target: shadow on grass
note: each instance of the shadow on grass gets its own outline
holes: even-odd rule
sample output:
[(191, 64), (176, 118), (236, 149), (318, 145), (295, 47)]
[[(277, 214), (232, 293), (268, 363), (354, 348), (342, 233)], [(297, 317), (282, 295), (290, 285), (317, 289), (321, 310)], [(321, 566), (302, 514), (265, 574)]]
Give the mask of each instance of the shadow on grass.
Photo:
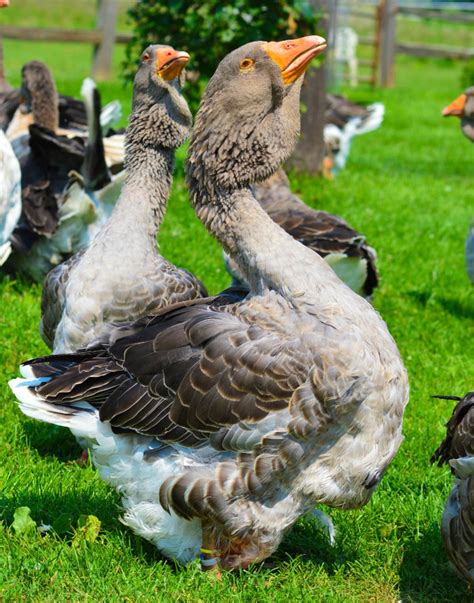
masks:
[(119, 535), (129, 546), (133, 556), (138, 558), (147, 565), (153, 566), (162, 561), (175, 573), (182, 571), (183, 567), (161, 555), (156, 547), (142, 538), (133, 534), (133, 532), (119, 521), (121, 510), (118, 498), (84, 493), (70, 492), (59, 494), (28, 492), (18, 492), (13, 497), (0, 496), (0, 519), (7, 527), (12, 525), (15, 510), (22, 505), (30, 508), (32, 517), (38, 525), (45, 524), (53, 525), (49, 534), (68, 544), (72, 543), (75, 528), (81, 515), (94, 515), (101, 521), (101, 535), (106, 537), (111, 534)]
[(439, 305), (450, 314), (457, 318), (462, 319), (474, 320), (474, 304), (464, 303), (455, 298), (441, 297), (437, 295), (432, 291), (419, 291), (413, 290), (407, 292), (407, 296), (414, 300), (424, 308), (432, 304), (437, 304)]
[(308, 561), (314, 564), (323, 566), (327, 573), (331, 575), (335, 573), (341, 565), (345, 565), (357, 559), (357, 552), (354, 550), (348, 551), (340, 546), (336, 536), (336, 543), (332, 547), (325, 529), (321, 528), (317, 521), (311, 518), (305, 517), (296, 524), (286, 537), (281, 545), (272, 558), (281, 561), (292, 558), (298, 557), (304, 561)]
[(68, 429), (54, 425), (37, 421), (25, 421), (22, 426), (29, 447), (37, 451), (41, 457), (47, 457), (53, 456), (62, 462), (68, 462), (73, 461), (79, 458), (82, 452), (81, 448), (72, 434)]
[(432, 525), (426, 533), (417, 541), (408, 541), (405, 545), (405, 551), (402, 564), (400, 568), (400, 599), (405, 602), (442, 602), (455, 601), (460, 603), (473, 601), (463, 581), (459, 579), (451, 568), (443, 545), (439, 525)]
[(458, 318), (462, 318), (467, 319), (474, 320), (474, 304), (465, 303), (461, 302), (457, 299), (442, 297), (438, 297), (437, 301), (445, 310), (454, 316)]

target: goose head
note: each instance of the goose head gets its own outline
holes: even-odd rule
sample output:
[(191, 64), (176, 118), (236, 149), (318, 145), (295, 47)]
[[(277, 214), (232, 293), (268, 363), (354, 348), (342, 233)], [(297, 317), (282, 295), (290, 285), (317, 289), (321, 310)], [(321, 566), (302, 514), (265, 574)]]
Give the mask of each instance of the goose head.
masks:
[(463, 94), (458, 97), (451, 103), (443, 109), (442, 114), (445, 117), (454, 116), (460, 118), (462, 122), (462, 128), (465, 135), (474, 143), (474, 86), (470, 86)]
[(264, 180), (273, 174), (291, 153), (296, 142), (300, 127), (299, 97), (304, 73), (313, 57), (320, 53), (326, 46), (325, 40), (318, 36), (307, 36), (302, 38), (277, 42), (251, 42), (233, 51), (222, 60), (208, 85), (196, 117), (189, 151), (188, 168), (188, 181), (191, 191), (198, 189), (202, 192), (212, 182), (213, 188), (227, 191), (245, 187)]
[[(139, 133), (141, 141), (145, 144), (159, 145), (165, 148), (174, 149), (180, 146), (188, 136), (192, 121), (192, 116), (186, 101), (181, 94), (181, 88), (184, 82), (184, 68), (190, 58), (188, 53), (176, 50), (169, 45), (149, 45), (142, 53), (139, 66), (134, 80), (133, 109), (129, 128), (133, 128), (134, 122), (140, 122)], [(150, 127), (144, 127), (144, 123), (148, 123)], [(159, 122), (159, 128), (153, 126)]]

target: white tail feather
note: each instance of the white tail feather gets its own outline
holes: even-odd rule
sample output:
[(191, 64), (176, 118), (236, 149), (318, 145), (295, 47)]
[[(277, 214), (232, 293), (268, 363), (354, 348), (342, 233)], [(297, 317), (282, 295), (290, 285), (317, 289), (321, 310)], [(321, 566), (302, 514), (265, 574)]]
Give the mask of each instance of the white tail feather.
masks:
[(111, 128), (121, 119), (122, 113), (121, 103), (117, 100), (115, 100), (110, 102), (102, 108), (100, 118), (100, 122), (102, 130), (103, 136), (105, 136), (110, 128)]
[(385, 107), (383, 103), (377, 102), (366, 107), (370, 112), (369, 116), (361, 120), (361, 121), (357, 128), (356, 133), (358, 135), (364, 134), (372, 131), (380, 127), (383, 121), (385, 112)]
[[(49, 376), (41, 378), (26, 379), (18, 378), (9, 381), (9, 385), (17, 399), (21, 410), (26, 416), (45, 422), (69, 428), (76, 437), (95, 440), (99, 422), (98, 413), (93, 407), (86, 403), (80, 403), (72, 405), (57, 405), (49, 403), (44, 400), (30, 388), (50, 380)], [(22, 370), (28, 369), (31, 367), (22, 367)]]

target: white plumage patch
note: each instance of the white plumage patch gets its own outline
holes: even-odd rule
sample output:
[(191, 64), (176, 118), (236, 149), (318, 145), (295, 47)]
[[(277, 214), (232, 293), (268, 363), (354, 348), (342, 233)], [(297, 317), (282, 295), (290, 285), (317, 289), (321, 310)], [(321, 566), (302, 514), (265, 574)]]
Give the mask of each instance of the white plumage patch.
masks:
[(158, 455), (150, 455), (150, 460), (145, 460), (145, 453), (155, 449), (157, 442), (152, 438), (138, 435), (114, 434), (108, 424), (100, 422), (97, 410), (87, 403), (83, 402), (72, 405), (54, 405), (44, 401), (30, 388), (47, 381), (50, 377), (34, 378), (31, 366), (22, 366), (21, 371), (25, 378), (12, 379), (9, 384), (19, 403), (19, 407), (25, 415), (37, 420), (69, 428), (78, 439), (85, 441), (92, 454), (93, 463), (97, 468), (102, 479), (114, 487), (122, 496), (122, 502), (125, 512), (121, 521), (139, 535), (153, 543), (165, 555), (182, 563), (188, 563), (197, 557), (202, 537), (201, 522), (196, 519), (188, 521), (164, 510), (158, 502), (160, 487), (166, 478), (178, 475), (183, 470), (202, 463), (201, 455), (207, 453), (166, 446), (162, 447)]

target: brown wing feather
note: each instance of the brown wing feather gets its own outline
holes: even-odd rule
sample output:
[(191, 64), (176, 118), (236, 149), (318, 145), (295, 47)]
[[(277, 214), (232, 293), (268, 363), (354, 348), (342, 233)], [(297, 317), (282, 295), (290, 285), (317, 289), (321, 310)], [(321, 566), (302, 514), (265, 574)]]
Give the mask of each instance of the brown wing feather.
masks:
[(304, 203), (290, 191), (288, 180), (284, 171), (280, 169), (276, 174), (262, 184), (255, 187), (255, 195), (260, 204), (276, 223), (297, 240), (317, 253), (322, 257), (337, 253), (366, 260), (367, 274), (364, 289), (365, 295), (370, 296), (378, 285), (379, 281), (374, 250), (366, 244), (366, 238), (354, 229), (340, 217), (323, 211), (313, 209)]
[(447, 435), (433, 455), (431, 459), (432, 463), (436, 462), (440, 465), (447, 463), (452, 459), (474, 455), (474, 392), (470, 392), (461, 399), (457, 398), (458, 402), (455, 407), (451, 417), (447, 424)]
[[(230, 293), (227, 305), (223, 296), (178, 305), (151, 319), (145, 319), (129, 327), (128, 335), (110, 344), (69, 356), (53, 356), (31, 362), (35, 376), (45, 375), (41, 368), (45, 361), (50, 376), (56, 362), (64, 371), (64, 362), (72, 360), (71, 367), (50, 382), (38, 386), (37, 391), (50, 402), (71, 402), (85, 399), (99, 407), (101, 418), (122, 429), (126, 428), (167, 440), (188, 441), (194, 445), (208, 440), (210, 434), (239, 423), (256, 424), (272, 412), (286, 409), (295, 391), (306, 379), (308, 370), (305, 354), (297, 340), (270, 332), (263, 327), (249, 324), (233, 311), (235, 296)], [(224, 438), (226, 433), (222, 432), (216, 441)]]

